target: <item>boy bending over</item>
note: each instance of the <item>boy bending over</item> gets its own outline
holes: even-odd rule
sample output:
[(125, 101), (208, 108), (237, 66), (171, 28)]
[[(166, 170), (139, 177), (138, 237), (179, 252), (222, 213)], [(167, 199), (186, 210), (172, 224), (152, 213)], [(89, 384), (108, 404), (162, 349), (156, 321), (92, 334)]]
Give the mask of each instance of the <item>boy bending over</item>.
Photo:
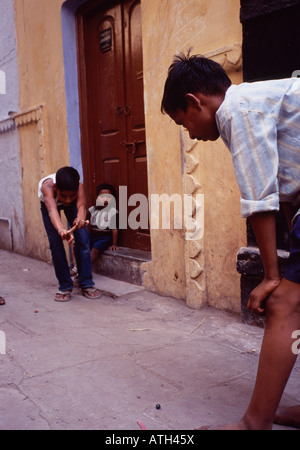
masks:
[[(55, 273), (59, 283), (59, 289), (55, 296), (55, 301), (62, 302), (69, 301), (73, 286), (73, 282), (71, 278), (63, 242), (65, 239), (70, 245), (75, 237), (75, 255), (78, 268), (78, 280), (84, 296), (93, 299), (101, 297), (100, 291), (94, 287), (88, 234), (86, 227), (86, 212), (84, 188), (77, 171), (71, 167), (64, 167), (58, 170), (56, 174), (52, 174), (39, 181), (38, 195), (41, 203), (41, 211), (45, 228), (49, 241)], [(71, 226), (75, 226), (74, 237), (65, 227), (61, 219), (60, 211), (63, 210), (68, 221)]]
[[(175, 59), (168, 72), (162, 103), (162, 112), (167, 113), (176, 123), (186, 128), (191, 139), (215, 141), (220, 136), (230, 150), (236, 177), (240, 188), (242, 217), (248, 218), (256, 237), (264, 267), (264, 279), (250, 294), (248, 309), (255, 313), (266, 315), (266, 323), (255, 387), (248, 409), (238, 423), (224, 427), (228, 429), (271, 429), (273, 422), (300, 427), (300, 405), (276, 413), (281, 397), (297, 356), (292, 350), (294, 331), (300, 329), (300, 142), (300, 80), (296, 78), (233, 85), (220, 64), (199, 56), (179, 56)], [(283, 277), (279, 273), (276, 243), (275, 216), (282, 202), (291, 230), (291, 243), (290, 254)]]

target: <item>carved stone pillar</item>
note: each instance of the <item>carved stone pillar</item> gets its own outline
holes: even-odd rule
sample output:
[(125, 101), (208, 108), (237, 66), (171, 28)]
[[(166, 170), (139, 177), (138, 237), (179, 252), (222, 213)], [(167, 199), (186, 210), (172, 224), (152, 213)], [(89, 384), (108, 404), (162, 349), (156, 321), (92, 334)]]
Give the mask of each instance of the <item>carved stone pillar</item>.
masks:
[[(192, 207), (185, 211), (185, 220), (191, 211), (191, 220), (185, 221), (185, 256), (186, 278), (186, 302), (188, 306), (195, 309), (199, 309), (208, 303), (206, 288), (205, 263), (205, 252), (204, 248), (205, 232), (205, 228), (204, 207), (213, 207), (209, 205), (204, 206), (205, 200), (205, 187), (201, 178), (200, 147), (203, 144), (190, 140), (188, 134), (181, 129), (181, 147), (184, 170), (183, 177), (183, 191), (187, 199), (191, 199)], [(242, 62), (241, 43), (235, 43), (209, 52), (203, 55), (212, 59), (221, 64), (228, 74), (233, 71), (240, 72)], [(194, 229), (190, 229), (192, 220)]]

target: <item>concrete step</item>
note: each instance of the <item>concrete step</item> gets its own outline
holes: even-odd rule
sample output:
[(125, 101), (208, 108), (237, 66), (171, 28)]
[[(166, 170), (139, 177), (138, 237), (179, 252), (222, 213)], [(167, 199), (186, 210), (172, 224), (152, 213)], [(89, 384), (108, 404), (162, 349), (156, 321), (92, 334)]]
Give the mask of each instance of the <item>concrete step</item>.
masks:
[(151, 261), (151, 252), (148, 252), (124, 247), (120, 247), (118, 251), (106, 251), (102, 254), (100, 259), (94, 264), (93, 270), (94, 272), (111, 278), (140, 286), (142, 285), (142, 279), (145, 272), (141, 267), (143, 263)]

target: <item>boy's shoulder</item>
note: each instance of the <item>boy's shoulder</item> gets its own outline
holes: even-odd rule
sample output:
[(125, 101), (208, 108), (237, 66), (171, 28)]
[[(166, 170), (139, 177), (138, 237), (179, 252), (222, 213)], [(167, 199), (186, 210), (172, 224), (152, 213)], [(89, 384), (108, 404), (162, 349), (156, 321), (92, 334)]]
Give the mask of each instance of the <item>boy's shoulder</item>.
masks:
[(56, 174), (51, 174), (39, 180), (38, 191), (38, 197), (41, 201), (45, 201), (45, 196), (51, 196), (55, 197), (54, 193), (54, 189), (55, 179)]
[(224, 120), (233, 114), (253, 111), (265, 113), (269, 114), (276, 113), (280, 110), (280, 106), (284, 97), (291, 95), (295, 100), (295, 95), (299, 98), (298, 103), (300, 100), (300, 79), (296, 78), (286, 78), (288, 79), (270, 80), (251, 82), (245, 82), (238, 85), (231, 85), (227, 91), (224, 99), (217, 113), (219, 120)]
[(300, 95), (300, 79), (296, 78), (285, 78), (287, 79), (267, 80), (263, 81), (247, 82), (242, 83), (238, 85), (231, 85), (227, 91), (225, 97), (224, 102), (225, 104), (234, 101), (240, 101), (246, 99), (251, 103), (262, 102), (260, 101), (271, 99), (278, 100), (285, 96), (290, 90), (298, 91)]
[(54, 186), (55, 182), (55, 175), (57, 174), (51, 174), (43, 178), (39, 181), (39, 187), (38, 185), (39, 192), (41, 192), (47, 190), (52, 190)]

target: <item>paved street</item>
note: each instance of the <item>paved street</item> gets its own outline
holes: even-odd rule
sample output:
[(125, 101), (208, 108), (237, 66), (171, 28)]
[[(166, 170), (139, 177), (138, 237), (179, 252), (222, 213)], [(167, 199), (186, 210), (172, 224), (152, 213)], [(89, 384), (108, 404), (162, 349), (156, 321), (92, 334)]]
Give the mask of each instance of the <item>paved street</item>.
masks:
[[(0, 307), (0, 340), (6, 338), (6, 352), (0, 355), (0, 430), (139, 430), (138, 420), (149, 430), (192, 430), (196, 427), (230, 422), (239, 419), (247, 406), (254, 383), (262, 333), (260, 328), (242, 324), (239, 316), (209, 308), (198, 311), (188, 309), (182, 301), (156, 295), (136, 286), (95, 275), (96, 286), (104, 292), (100, 300), (87, 300), (76, 289), (70, 302), (63, 304), (52, 301), (57, 287), (52, 265), (0, 250), (0, 295), (6, 298), (6, 305)], [(298, 361), (286, 390), (281, 404), (290, 405), (300, 401), (299, 378), (300, 367)]]

